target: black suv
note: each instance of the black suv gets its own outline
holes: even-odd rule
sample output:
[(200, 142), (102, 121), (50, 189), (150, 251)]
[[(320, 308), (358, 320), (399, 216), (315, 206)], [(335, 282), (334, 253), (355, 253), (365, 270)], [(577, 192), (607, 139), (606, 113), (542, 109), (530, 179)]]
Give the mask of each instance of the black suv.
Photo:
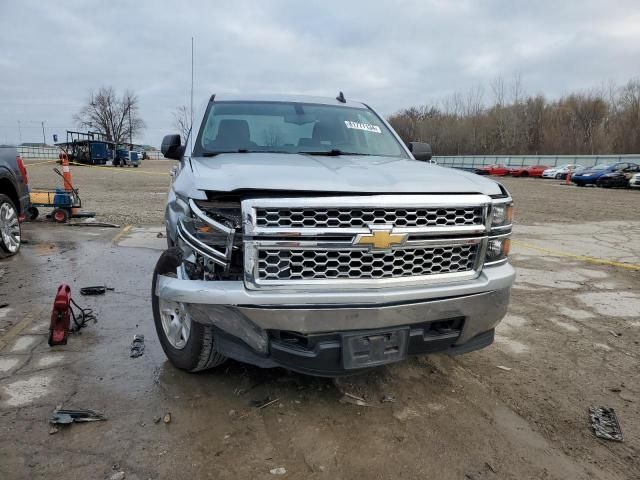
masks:
[(0, 145), (0, 259), (13, 255), (18, 252), (21, 242), (21, 233), (20, 222), (24, 220), (26, 211), (29, 206), (28, 176), (25, 166), (15, 147)]

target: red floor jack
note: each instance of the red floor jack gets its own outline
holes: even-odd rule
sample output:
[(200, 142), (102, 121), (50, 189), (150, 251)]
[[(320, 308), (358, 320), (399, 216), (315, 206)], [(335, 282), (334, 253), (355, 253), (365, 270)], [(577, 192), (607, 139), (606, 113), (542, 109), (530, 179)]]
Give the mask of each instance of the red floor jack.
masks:
[[(81, 329), (85, 327), (89, 321), (98, 322), (91, 308), (82, 308), (71, 298), (71, 290), (68, 285), (63, 283), (58, 288), (53, 307), (51, 317), (48, 342), (50, 346), (61, 345), (66, 345), (69, 333), (77, 333)], [(103, 294), (109, 287), (86, 287), (80, 291), (94, 291), (99, 288), (104, 288)], [(73, 325), (71, 325), (71, 319), (73, 319)], [(75, 307), (76, 311), (72, 308)]]
[(51, 319), (48, 342), (50, 346), (59, 345), (66, 345), (70, 326), (71, 298), (71, 290), (69, 286), (65, 284), (61, 284), (58, 289), (54, 302)]

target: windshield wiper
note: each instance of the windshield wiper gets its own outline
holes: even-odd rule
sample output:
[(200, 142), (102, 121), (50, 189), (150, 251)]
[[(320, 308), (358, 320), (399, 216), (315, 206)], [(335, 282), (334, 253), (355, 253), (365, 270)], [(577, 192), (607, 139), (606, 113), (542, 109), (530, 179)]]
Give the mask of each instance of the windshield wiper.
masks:
[(370, 156), (373, 154), (366, 153), (350, 152), (344, 151), (337, 149), (330, 149), (332, 150), (318, 151), (303, 151), (297, 152), (301, 154), (324, 156), (332, 156), (349, 155), (366, 156)]
[(204, 157), (212, 157), (220, 154), (239, 153), (278, 153), (289, 154), (296, 153), (298, 152), (293, 152), (282, 150), (258, 150), (240, 149), (235, 150), (203, 152), (202, 155)]
[(210, 157), (215, 156), (220, 154), (237, 153), (250, 153), (250, 151), (246, 149), (235, 149), (237, 150), (219, 151), (215, 151), (203, 152), (202, 155), (204, 157)]

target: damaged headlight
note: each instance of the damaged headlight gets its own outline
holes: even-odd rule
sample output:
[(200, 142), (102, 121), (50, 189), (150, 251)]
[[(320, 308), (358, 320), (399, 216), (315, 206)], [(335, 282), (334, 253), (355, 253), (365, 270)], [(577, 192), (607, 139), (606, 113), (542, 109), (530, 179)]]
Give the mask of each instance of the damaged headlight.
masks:
[(196, 253), (204, 256), (221, 266), (228, 267), (232, 256), (236, 230), (240, 229), (241, 214), (239, 205), (228, 205), (224, 203), (200, 202), (189, 200), (190, 215), (183, 216), (178, 225), (178, 232), (181, 240)]

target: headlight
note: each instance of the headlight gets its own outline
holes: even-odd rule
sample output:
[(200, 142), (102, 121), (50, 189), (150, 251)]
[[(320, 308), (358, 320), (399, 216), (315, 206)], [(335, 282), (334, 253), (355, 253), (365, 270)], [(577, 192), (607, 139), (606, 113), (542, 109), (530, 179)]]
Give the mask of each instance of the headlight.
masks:
[(511, 224), (513, 220), (513, 203), (497, 203), (492, 205), (491, 222), (491, 228), (506, 226)]
[(493, 263), (494, 262), (498, 262), (507, 258), (509, 253), (510, 247), (510, 238), (490, 238), (488, 242), (485, 260), (485, 264)]

